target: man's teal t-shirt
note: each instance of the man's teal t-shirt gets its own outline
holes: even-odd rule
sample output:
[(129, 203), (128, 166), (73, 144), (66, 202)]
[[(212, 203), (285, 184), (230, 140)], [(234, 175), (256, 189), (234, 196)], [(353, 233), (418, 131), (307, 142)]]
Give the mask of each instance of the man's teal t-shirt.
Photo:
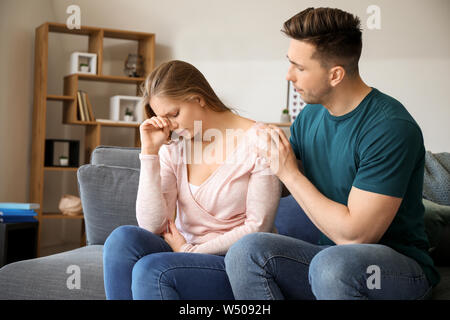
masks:
[[(325, 197), (347, 206), (348, 197), (352, 186), (370, 192), (402, 198), (402, 203), (391, 224), (379, 242), (415, 260), (419, 263), (432, 287), (439, 283), (440, 277), (428, 253), (429, 243), (425, 231), (423, 218), (424, 212), (422, 197), (425, 151), (421, 129), (412, 117), (400, 102), (372, 87), (370, 92), (354, 110), (342, 116), (332, 116), (323, 105), (307, 105), (301, 112), (291, 127), (290, 142), (297, 158), (302, 161), (305, 175)], [(335, 244), (322, 233), (319, 244)]]

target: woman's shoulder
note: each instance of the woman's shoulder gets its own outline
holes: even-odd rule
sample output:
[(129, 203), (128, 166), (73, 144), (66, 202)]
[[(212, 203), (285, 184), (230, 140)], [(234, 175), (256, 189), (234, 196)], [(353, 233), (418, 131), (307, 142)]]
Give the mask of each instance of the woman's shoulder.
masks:
[(262, 122), (257, 121), (239, 116), (237, 127), (245, 132), (250, 132), (251, 130), (256, 128), (258, 124), (261, 124)]
[(182, 140), (168, 144), (163, 144), (160, 149), (158, 154), (161, 160), (172, 164), (172, 165), (176, 165), (180, 164), (180, 160), (182, 155)]

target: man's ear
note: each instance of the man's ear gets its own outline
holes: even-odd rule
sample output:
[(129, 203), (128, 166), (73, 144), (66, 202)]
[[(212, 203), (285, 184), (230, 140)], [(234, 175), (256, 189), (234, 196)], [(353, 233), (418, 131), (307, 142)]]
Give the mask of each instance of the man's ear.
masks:
[(344, 68), (341, 66), (336, 66), (332, 68), (331, 67), (329, 75), (330, 85), (334, 87), (338, 85), (343, 79), (346, 73)]

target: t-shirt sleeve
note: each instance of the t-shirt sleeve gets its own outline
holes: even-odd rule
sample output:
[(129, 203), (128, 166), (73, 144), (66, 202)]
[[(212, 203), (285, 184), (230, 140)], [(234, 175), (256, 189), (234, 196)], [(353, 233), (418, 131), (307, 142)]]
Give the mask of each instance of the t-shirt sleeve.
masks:
[(360, 142), (358, 150), (359, 158), (359, 163), (353, 186), (363, 190), (396, 197), (403, 198), (408, 186), (410, 178), (414, 170), (420, 163), (421, 158), (424, 154), (423, 138), (419, 127), (413, 123), (403, 120), (387, 120), (382, 123), (372, 128), (365, 134)]

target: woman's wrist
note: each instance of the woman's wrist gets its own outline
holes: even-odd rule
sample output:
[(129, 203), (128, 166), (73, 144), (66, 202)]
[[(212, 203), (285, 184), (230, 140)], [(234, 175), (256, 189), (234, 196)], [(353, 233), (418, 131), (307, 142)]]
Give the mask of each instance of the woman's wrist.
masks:
[(144, 155), (158, 155), (159, 149), (148, 147), (143, 146), (142, 148), (141, 146), (141, 154)]

